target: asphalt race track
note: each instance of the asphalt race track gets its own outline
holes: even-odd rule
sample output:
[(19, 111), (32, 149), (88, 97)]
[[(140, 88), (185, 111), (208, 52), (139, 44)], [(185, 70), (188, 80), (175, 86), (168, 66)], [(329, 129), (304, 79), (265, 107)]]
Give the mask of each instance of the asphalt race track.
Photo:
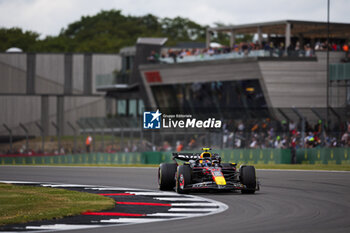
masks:
[[(286, 171), (278, 171), (258, 170), (257, 174), (261, 183), (261, 191), (253, 195), (243, 195), (239, 192), (231, 193), (198, 193), (192, 194), (222, 202), (230, 207), (226, 211), (215, 215), (180, 220), (102, 228), (64, 231), (68, 232), (119, 232), (137, 233), (142, 232), (162, 233), (195, 232), (306, 232), (350, 232), (350, 172)], [(68, 167), (52, 167), (0, 166), (0, 180), (27, 181), (92, 185), (104, 185), (118, 187), (135, 188), (157, 190), (156, 176), (157, 170), (153, 168), (124, 168)]]

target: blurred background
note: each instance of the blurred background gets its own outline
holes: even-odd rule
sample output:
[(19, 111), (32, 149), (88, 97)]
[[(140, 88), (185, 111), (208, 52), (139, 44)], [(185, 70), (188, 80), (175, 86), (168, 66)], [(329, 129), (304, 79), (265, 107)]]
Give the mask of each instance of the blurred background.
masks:
[[(220, 5), (213, 1), (178, 2), (176, 7), (168, 1), (150, 1), (148, 8), (140, 8), (142, 1), (133, 4), (129, 1), (62, 1), (54, 3), (42, 0), (19, 1), (0, 1), (0, 150), (2, 165), (9, 162), (5, 158), (27, 156), (71, 156), (90, 153), (109, 155), (104, 164), (113, 161), (113, 156), (128, 153), (191, 151), (208, 146), (231, 155), (230, 159), (237, 159), (259, 163), (308, 163), (348, 163), (347, 148), (350, 144), (350, 65), (349, 61), (350, 18), (345, 9), (350, 6), (347, 1), (293, 1), (266, 2), (252, 1), (243, 3), (236, 1), (223, 1)], [(169, 129), (151, 130), (143, 129), (143, 111), (158, 109), (164, 114), (191, 114), (197, 118), (214, 117), (223, 121), (222, 129)], [(280, 156), (278, 160), (273, 160), (274, 155)]]

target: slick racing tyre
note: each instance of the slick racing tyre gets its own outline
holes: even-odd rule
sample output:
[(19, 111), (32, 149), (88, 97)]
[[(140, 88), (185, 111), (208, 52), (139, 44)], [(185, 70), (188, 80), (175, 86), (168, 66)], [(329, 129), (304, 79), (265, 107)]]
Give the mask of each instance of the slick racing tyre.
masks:
[(163, 191), (172, 191), (175, 186), (175, 175), (177, 167), (177, 164), (173, 163), (161, 163), (159, 168), (158, 171), (158, 181), (159, 189)]
[(176, 192), (180, 194), (182, 194), (189, 193), (187, 192), (189, 191), (184, 189), (187, 184), (188, 186), (191, 182), (191, 168), (188, 166), (184, 165), (180, 165), (179, 167), (178, 165), (176, 180)]
[(255, 193), (256, 183), (256, 177), (255, 168), (252, 166), (242, 166), (240, 169), (240, 182), (247, 187), (246, 188), (241, 190), (242, 194), (253, 194)]

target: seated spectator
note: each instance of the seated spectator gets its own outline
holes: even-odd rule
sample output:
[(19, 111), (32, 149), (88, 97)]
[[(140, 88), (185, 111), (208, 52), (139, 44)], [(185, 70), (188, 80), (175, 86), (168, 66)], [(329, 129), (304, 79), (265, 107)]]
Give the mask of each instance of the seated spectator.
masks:
[(259, 147), (258, 142), (256, 138), (257, 137), (253, 137), (252, 141), (249, 147), (252, 148), (258, 148)]
[(275, 142), (274, 143), (274, 147), (280, 149), (283, 147), (283, 142), (281, 141), (281, 137), (279, 136), (277, 136)]
[(177, 140), (177, 145), (176, 150), (177, 152), (181, 152), (183, 150), (183, 146), (182, 142), (178, 141)]
[(152, 63), (156, 63), (159, 62), (159, 54), (157, 53), (153, 50), (151, 53), (151, 54), (147, 59), (148, 61)]

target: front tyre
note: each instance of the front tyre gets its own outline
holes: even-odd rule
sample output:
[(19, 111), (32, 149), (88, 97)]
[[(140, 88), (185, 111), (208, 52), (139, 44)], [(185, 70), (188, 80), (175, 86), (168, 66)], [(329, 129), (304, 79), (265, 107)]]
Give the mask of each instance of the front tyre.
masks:
[(175, 186), (175, 175), (177, 167), (177, 164), (173, 163), (161, 163), (158, 170), (158, 181), (159, 189), (163, 191), (172, 191)]
[(244, 194), (253, 194), (255, 193), (256, 183), (256, 175), (255, 168), (252, 166), (242, 166), (240, 169), (240, 181), (244, 186), (245, 184), (246, 188), (241, 190), (241, 193)]
[(178, 166), (176, 178), (176, 192), (180, 194), (184, 194), (190, 192), (187, 190), (185, 190), (185, 187), (190, 184), (191, 184), (191, 168), (187, 165), (182, 165)]

